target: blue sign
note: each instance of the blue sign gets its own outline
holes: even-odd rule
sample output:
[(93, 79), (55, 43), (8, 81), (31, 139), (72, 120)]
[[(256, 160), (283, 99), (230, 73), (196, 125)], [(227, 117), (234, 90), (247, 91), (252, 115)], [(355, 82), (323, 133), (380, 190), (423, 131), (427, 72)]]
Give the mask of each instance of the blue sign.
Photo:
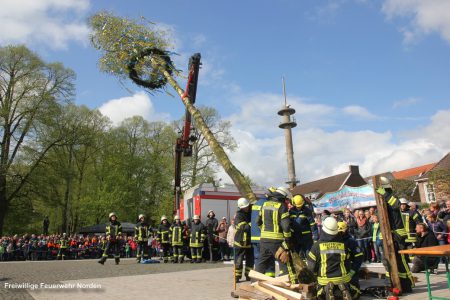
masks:
[(317, 200), (312, 202), (315, 206), (314, 211), (319, 214), (325, 210), (329, 210), (330, 212), (337, 211), (342, 211), (346, 208), (350, 208), (352, 210), (360, 208), (372, 206), (376, 206), (376, 202), (374, 194), (373, 186), (369, 184), (363, 186), (357, 187), (353, 187), (345, 186), (341, 189), (335, 192), (327, 193)]

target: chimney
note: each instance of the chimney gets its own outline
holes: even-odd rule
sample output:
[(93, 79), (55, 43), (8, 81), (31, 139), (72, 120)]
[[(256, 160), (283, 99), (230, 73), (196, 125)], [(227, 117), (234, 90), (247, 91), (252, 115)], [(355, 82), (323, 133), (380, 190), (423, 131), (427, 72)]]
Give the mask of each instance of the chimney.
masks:
[(359, 175), (359, 166), (355, 165), (349, 165), (349, 170), (351, 174), (354, 174)]

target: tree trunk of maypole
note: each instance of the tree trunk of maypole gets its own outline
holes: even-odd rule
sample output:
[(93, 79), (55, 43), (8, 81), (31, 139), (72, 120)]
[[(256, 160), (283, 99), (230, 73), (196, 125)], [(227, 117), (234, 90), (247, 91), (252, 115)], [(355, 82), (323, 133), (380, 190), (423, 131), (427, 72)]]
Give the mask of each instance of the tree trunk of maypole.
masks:
[(171, 76), (159, 62), (152, 58), (152, 64), (156, 66), (164, 75), (169, 83), (176, 91), (182, 99), (183, 103), (188, 111), (195, 120), (197, 129), (201, 131), (215, 155), (227, 174), (228, 174), (238, 189), (241, 195), (249, 199), (252, 203), (257, 201), (256, 195), (253, 192), (250, 185), (242, 173), (233, 165), (228, 156), (218, 142), (214, 135), (209, 128), (203, 118), (200, 112), (190, 101), (188, 96), (183, 97), (184, 91), (178, 84), (175, 79)]

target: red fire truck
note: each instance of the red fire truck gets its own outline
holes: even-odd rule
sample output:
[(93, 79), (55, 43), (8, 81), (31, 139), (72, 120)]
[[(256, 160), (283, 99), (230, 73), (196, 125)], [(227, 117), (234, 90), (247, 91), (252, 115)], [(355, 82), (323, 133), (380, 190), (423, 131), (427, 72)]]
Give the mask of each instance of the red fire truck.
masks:
[[(234, 217), (237, 207), (237, 200), (242, 197), (234, 185), (225, 185), (220, 187), (216, 187), (210, 183), (204, 183), (195, 186), (185, 191), (183, 199), (180, 202), (180, 218), (183, 220), (189, 220), (195, 215), (200, 215), (202, 222), (206, 220), (208, 211), (211, 210), (215, 211), (216, 218), (220, 220), (223, 216), (229, 220)], [(267, 191), (264, 187), (252, 186), (252, 189), (258, 198), (263, 197)]]

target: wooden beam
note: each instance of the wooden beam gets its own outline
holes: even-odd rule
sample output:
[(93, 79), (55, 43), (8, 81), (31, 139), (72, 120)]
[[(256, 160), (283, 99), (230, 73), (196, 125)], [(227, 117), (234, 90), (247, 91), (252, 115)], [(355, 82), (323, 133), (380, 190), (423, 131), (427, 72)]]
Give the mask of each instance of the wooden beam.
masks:
[(260, 282), (257, 284), (263, 287), (288, 299), (289, 300), (302, 300), (302, 294), (286, 289), (264, 282)]
[(253, 279), (261, 281), (276, 282), (284, 284), (286, 286), (290, 286), (289, 279), (288, 275), (286, 275), (274, 278), (258, 272), (253, 270), (252, 269), (249, 273), (249, 277)]
[(392, 234), (392, 230), (389, 221), (387, 204), (384, 200), (382, 196), (375, 191), (381, 186), (379, 176), (373, 176), (372, 180), (377, 207), (382, 236), (384, 255), (385, 259), (388, 261), (390, 268), (389, 272), (392, 284), (394, 288), (398, 288), (401, 293), (401, 286), (397, 263), (395, 255), (396, 254)]
[(258, 290), (273, 297), (277, 300), (289, 300), (289, 299), (283, 296), (268, 289), (263, 287), (257, 282), (253, 285), (252, 283), (252, 287), (253, 286)]
[(275, 300), (275, 298), (262, 292), (258, 290), (254, 287), (248, 284), (242, 284), (237, 290), (233, 292), (234, 295), (239, 297), (240, 298), (252, 299), (259, 300)]

